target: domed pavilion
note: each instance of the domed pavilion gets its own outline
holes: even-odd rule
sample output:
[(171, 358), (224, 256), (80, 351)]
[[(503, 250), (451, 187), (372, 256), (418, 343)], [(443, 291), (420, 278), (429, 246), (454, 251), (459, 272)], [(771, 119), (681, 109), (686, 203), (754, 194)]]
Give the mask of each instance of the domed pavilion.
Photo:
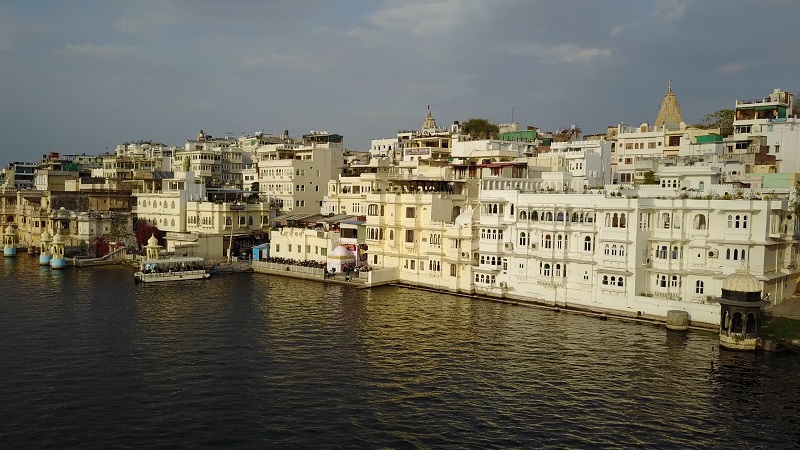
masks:
[(761, 282), (745, 269), (741, 268), (724, 280), (722, 288), (722, 297), (717, 299), (721, 306), (720, 335), (720, 347), (737, 350), (756, 350), (761, 320), (761, 309), (769, 303), (762, 300), (761, 290)]

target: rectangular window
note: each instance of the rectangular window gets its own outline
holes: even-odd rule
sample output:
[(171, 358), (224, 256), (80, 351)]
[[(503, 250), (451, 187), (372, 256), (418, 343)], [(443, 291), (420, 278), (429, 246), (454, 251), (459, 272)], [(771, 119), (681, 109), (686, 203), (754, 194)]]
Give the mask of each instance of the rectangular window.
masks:
[(669, 136), (668, 141), (668, 145), (671, 146), (679, 146), (680, 144), (680, 142), (681, 136)]
[(413, 207), (407, 207), (406, 210), (406, 218), (415, 218), (415, 208)]
[(414, 242), (414, 230), (406, 230), (406, 237), (405, 242), (412, 243)]

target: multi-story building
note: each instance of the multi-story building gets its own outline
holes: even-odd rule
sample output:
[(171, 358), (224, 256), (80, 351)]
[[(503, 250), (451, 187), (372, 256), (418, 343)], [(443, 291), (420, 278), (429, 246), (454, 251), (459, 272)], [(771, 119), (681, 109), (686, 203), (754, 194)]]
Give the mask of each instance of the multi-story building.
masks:
[(769, 95), (761, 99), (745, 100), (736, 100), (732, 139), (726, 143), (725, 154), (749, 150), (750, 154), (761, 151), (774, 159), (774, 163), (777, 173), (795, 173), (800, 172), (800, 157), (797, 152), (800, 147), (800, 119), (791, 115), (794, 108), (793, 94), (776, 89)]
[(701, 196), (676, 195), (670, 188), (658, 188), (658, 193), (625, 189), (617, 196), (604, 191), (585, 194), (553, 193), (545, 194), (529, 180), (483, 180), (480, 203), (480, 256), (473, 276), (477, 292), (600, 311), (607, 310), (634, 316), (666, 316), (666, 311), (673, 309), (688, 311), (692, 320), (709, 324), (718, 323), (719, 305), (712, 299), (720, 293), (724, 278), (743, 266), (762, 282), (764, 292), (775, 305), (794, 295), (798, 275), (797, 260), (798, 221), (789, 200), (743, 199), (707, 199)]
[(312, 132), (303, 136), (299, 143), (287, 138), (283, 142), (264, 145), (255, 150), (255, 157), (258, 167), (259, 195), (276, 203), (285, 211), (291, 211), (297, 213), (319, 213), (329, 180), (338, 178), (344, 167), (342, 136), (325, 132)]

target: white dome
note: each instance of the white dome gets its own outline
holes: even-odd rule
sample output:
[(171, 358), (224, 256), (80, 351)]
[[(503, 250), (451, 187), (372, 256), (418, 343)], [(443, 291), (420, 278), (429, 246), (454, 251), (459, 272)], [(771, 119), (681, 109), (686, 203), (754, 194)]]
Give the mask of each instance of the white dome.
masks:
[(344, 247), (340, 245), (335, 248), (331, 254), (331, 256), (335, 257), (339, 257), (339, 259), (346, 258), (354, 258), (351, 252)]
[(15, 231), (11, 224), (6, 227), (4, 235), (11, 235), (15, 234)]
[(63, 242), (62, 237), (59, 230), (53, 238), (52, 242), (55, 244), (59, 244)]
[(745, 269), (741, 268), (734, 273), (728, 276), (723, 282), (722, 290), (750, 293), (755, 292), (761, 292), (761, 282), (759, 281)]
[(153, 234), (148, 240), (148, 247), (158, 247), (158, 240)]
[(50, 233), (46, 230), (42, 232), (40, 239), (41, 241), (45, 241), (45, 242), (53, 240), (52, 239), (52, 235), (51, 237)]
[(470, 227), (472, 224), (474, 216), (474, 211), (476, 210), (470, 208), (466, 210), (457, 216), (455, 220), (455, 225), (459, 227), (466, 228)]

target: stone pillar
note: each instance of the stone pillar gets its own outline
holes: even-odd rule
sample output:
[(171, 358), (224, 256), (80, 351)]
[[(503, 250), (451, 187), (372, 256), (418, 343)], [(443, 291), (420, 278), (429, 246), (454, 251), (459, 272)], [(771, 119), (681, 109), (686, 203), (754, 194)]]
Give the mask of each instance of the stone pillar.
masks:
[(668, 310), (667, 313), (667, 329), (671, 330), (684, 331), (688, 329), (688, 324), (689, 316), (688, 312), (680, 310)]

